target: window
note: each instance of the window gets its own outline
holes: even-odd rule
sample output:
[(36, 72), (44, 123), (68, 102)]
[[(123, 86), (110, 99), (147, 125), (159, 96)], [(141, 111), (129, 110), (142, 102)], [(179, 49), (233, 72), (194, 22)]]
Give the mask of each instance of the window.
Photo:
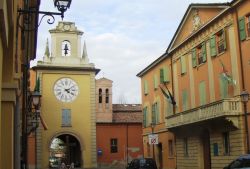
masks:
[(71, 54), (71, 46), (69, 41), (68, 40), (64, 40), (62, 43), (61, 52), (62, 50), (62, 56), (70, 56)]
[(218, 54), (223, 53), (226, 49), (226, 33), (225, 29), (224, 29), (220, 31), (214, 35), (210, 38), (210, 51), (211, 57), (215, 57)]
[(106, 89), (105, 94), (106, 94), (105, 101), (107, 103), (109, 103), (109, 89)]
[(186, 138), (184, 138), (183, 141), (184, 155), (184, 156), (188, 156), (188, 139)]
[(152, 106), (152, 123), (154, 124), (158, 124), (160, 122), (160, 118), (159, 107), (157, 102), (155, 102)]
[(226, 47), (226, 46), (225, 31), (221, 31), (217, 33), (216, 36), (217, 40), (216, 38), (217, 42), (217, 48), (218, 54), (219, 54), (225, 51)]
[(197, 63), (199, 65), (206, 62), (206, 44), (204, 41), (203, 43), (199, 45), (195, 48), (192, 51), (192, 66), (195, 67), (197, 66)]
[(102, 103), (102, 89), (99, 89), (99, 103)]
[(213, 146), (213, 152), (214, 156), (218, 156), (219, 154), (219, 150), (218, 143), (214, 143)]
[(229, 136), (229, 132), (224, 132), (223, 135), (223, 141), (224, 155), (229, 155), (230, 151), (230, 145)]
[(62, 126), (65, 126), (63, 127), (67, 126), (71, 126), (71, 110), (69, 109), (62, 109)]
[(145, 79), (144, 84), (144, 95), (147, 95), (148, 93), (148, 83)]
[(184, 111), (188, 109), (188, 99), (189, 101), (188, 96), (188, 92), (185, 88), (182, 92), (182, 110)]
[(118, 143), (118, 140), (116, 138), (112, 138), (110, 141), (111, 145), (111, 153), (117, 153), (118, 151), (118, 145), (117, 147)]
[(144, 109), (143, 107), (143, 126), (146, 127), (147, 127), (148, 123), (147, 119), (148, 117), (148, 111), (146, 106)]
[(205, 81), (201, 81), (203, 82), (200, 82), (199, 87), (199, 94), (200, 102), (200, 106), (203, 105), (207, 104), (206, 103), (206, 86)]
[(168, 67), (163, 67), (165, 68), (161, 68), (160, 71), (160, 83), (168, 83), (169, 81), (169, 71)]
[(173, 140), (168, 140), (169, 153), (169, 157), (173, 157), (174, 154), (173, 149)]
[(185, 74), (186, 72), (186, 60), (185, 56), (181, 56), (183, 57), (180, 57), (181, 69), (181, 74)]
[(157, 75), (154, 75), (154, 89), (156, 90), (158, 87), (158, 82)]

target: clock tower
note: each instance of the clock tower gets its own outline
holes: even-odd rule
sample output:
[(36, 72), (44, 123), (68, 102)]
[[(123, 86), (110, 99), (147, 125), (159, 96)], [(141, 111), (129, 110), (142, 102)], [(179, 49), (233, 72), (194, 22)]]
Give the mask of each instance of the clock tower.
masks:
[(81, 45), (81, 37), (83, 32), (77, 29), (77, 28), (73, 22), (59, 22), (55, 29), (50, 30), (51, 38), (51, 49), (50, 51), (48, 40), (47, 41), (45, 53), (42, 61), (38, 62), (37, 66), (33, 67), (36, 72), (37, 79), (40, 84), (40, 91), (42, 95), (41, 111), (41, 115), (48, 127), (48, 130), (44, 130), (38, 129), (37, 133), (36, 146), (37, 150), (36, 153), (37, 157), (36, 161), (38, 168), (59, 167), (63, 162), (67, 165), (73, 164), (75, 167), (88, 168), (97, 168), (96, 155), (96, 123), (95, 100), (95, 76), (100, 70), (96, 69), (93, 63), (89, 63), (89, 61), (86, 49), (86, 45)]

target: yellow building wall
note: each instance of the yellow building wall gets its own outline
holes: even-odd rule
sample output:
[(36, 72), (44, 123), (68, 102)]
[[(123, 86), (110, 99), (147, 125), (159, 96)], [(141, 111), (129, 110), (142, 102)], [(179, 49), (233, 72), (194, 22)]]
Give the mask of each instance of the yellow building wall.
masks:
[[(3, 52), (3, 48), (1, 33), (0, 36), (0, 79), (2, 79), (2, 68)], [(0, 136), (2, 136), (2, 120), (1, 115), (2, 117), (2, 111), (0, 113), (0, 123), (1, 121), (0, 126)], [(0, 80), (0, 90), (1, 88), (0, 92), (0, 96), (2, 95), (2, 80)], [(0, 154), (0, 166), (2, 169), (2, 151)], [(1, 96), (0, 99), (0, 110), (2, 110), (2, 101)], [(0, 150), (2, 150), (2, 142), (0, 138)]]
[[(43, 156), (42, 167), (47, 167), (49, 163), (48, 159), (49, 155), (49, 147), (51, 143), (52, 139), (60, 134), (66, 134), (73, 133), (81, 140), (77, 140), (80, 142), (83, 160), (84, 168), (93, 167), (92, 165), (91, 156), (93, 156), (91, 150), (91, 130), (91, 117), (90, 92), (90, 88), (91, 78), (89, 74), (78, 74), (64, 73), (60, 74), (48, 73), (42, 73), (41, 83), (42, 103), (41, 111), (45, 121), (48, 126), (48, 130), (42, 132), (42, 146), (43, 144), (42, 152)], [(79, 88), (79, 93), (77, 97), (73, 102), (69, 103), (65, 103), (58, 101), (54, 95), (53, 87), (56, 81), (63, 77), (67, 77), (71, 78), (78, 84)], [(72, 127), (61, 127), (62, 121), (62, 109), (64, 108), (71, 109), (71, 121)]]

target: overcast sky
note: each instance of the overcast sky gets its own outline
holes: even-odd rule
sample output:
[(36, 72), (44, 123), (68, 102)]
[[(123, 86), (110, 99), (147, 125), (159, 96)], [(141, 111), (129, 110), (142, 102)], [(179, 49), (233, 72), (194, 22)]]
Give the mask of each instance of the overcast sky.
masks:
[[(161, 55), (165, 52), (187, 8), (190, 3), (200, 3), (229, 2), (229, 0), (72, 0), (71, 8), (66, 11), (64, 21), (68, 21), (75, 22), (77, 28), (83, 31), (82, 42), (85, 41), (90, 62), (95, 64), (96, 68), (102, 69), (96, 78), (104, 77), (113, 81), (113, 103), (120, 103), (122, 101), (126, 103), (141, 103), (140, 78), (136, 77), (137, 74)], [(46, 39), (49, 38), (49, 43), (51, 42), (48, 30), (54, 28), (61, 19), (59, 16), (55, 16), (56, 20), (54, 25), (48, 25), (45, 17), (40, 26), (38, 32), (38, 46), (37, 57), (40, 61), (44, 54)], [(40, 10), (47, 11), (56, 11), (52, 1), (45, 2), (45, 0), (41, 2)]]

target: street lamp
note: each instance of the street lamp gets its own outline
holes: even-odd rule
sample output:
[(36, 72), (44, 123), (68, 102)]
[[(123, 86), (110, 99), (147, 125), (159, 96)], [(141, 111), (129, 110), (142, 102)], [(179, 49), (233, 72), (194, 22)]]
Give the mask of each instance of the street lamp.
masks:
[(243, 90), (240, 95), (241, 99), (242, 103), (243, 101), (244, 109), (245, 125), (246, 138), (247, 144), (247, 153), (250, 153), (249, 144), (249, 140), (248, 125), (248, 118), (247, 105), (249, 98), (249, 93), (245, 90)]
[(30, 133), (35, 131), (38, 127), (39, 126), (40, 112), (40, 102), (41, 96), (40, 92), (36, 91), (30, 93), (29, 97), (27, 113), (27, 126), (26, 130), (27, 138)]
[[(53, 24), (55, 20), (54, 15), (60, 15), (63, 21), (64, 15), (64, 11), (65, 13), (67, 9), (70, 8), (71, 2), (73, 0), (54, 0), (54, 6), (57, 7), (58, 11), (61, 11), (59, 12), (55, 12), (39, 11), (38, 8), (34, 7), (28, 7), (27, 3), (23, 9), (18, 9), (18, 13), (19, 13), (17, 21), (20, 28), (25, 31), (31, 31), (38, 30), (36, 29), (40, 26), (41, 22), (45, 16), (51, 17), (47, 20), (48, 25), (49, 24)], [(33, 28), (30, 28), (32, 21), (36, 20), (36, 16), (37, 18), (40, 13), (42, 15), (40, 21), (39, 20), (37, 25), (36, 23)], [(30, 15), (33, 14), (34, 14), (34, 16)], [(23, 19), (20, 19), (21, 18)]]

